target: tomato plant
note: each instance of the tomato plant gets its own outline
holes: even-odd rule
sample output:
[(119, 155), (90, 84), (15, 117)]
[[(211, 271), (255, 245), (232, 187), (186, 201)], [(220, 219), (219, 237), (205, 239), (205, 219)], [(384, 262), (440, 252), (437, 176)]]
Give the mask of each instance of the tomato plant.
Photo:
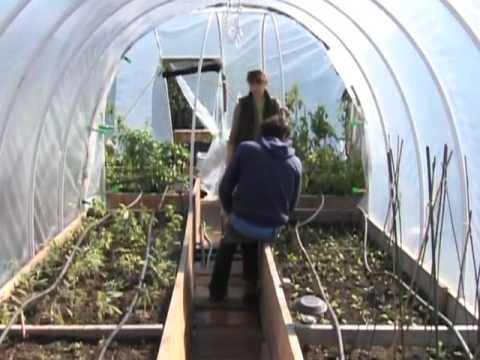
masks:
[[(361, 158), (358, 154), (352, 153), (347, 156), (337, 149), (339, 140), (348, 141), (351, 137), (346, 130), (344, 135), (341, 139), (328, 121), (328, 114), (324, 106), (318, 106), (314, 112), (307, 112), (299, 93), (298, 87), (294, 87), (287, 95), (287, 106), (294, 115), (295, 123), (292, 134), (293, 145), (303, 164), (303, 180), (302, 185), (304, 193), (313, 194), (322, 193), (336, 195), (344, 195), (351, 194), (354, 188), (365, 189), (365, 178)], [(350, 126), (344, 116), (339, 119), (347, 130)]]
[(106, 171), (107, 189), (111, 191), (132, 192), (162, 192), (167, 185), (186, 184), (187, 180), (186, 171), (189, 158), (189, 151), (182, 145), (161, 142), (156, 140), (149, 129), (130, 129), (124, 123), (119, 117), (117, 134), (111, 140), (106, 152)]
[[(65, 277), (52, 294), (41, 299), (25, 312), (26, 321), (35, 324), (65, 324), (114, 323), (118, 322), (126, 306), (134, 296), (139, 275), (143, 266), (146, 248), (148, 242), (147, 229), (153, 215), (150, 211), (130, 209), (124, 206), (116, 211), (110, 221), (104, 226), (92, 230), (86, 241), (78, 251)], [(172, 291), (176, 273), (178, 256), (180, 252), (179, 234), (183, 225), (183, 217), (176, 212), (173, 206), (166, 206), (158, 219), (154, 219), (153, 238), (149, 266), (140, 300), (143, 307), (143, 312), (137, 312), (131, 317), (132, 322), (143, 323), (162, 322), (168, 305), (168, 300)], [(75, 236), (63, 244), (53, 246), (47, 258), (30, 273), (21, 278), (10, 299), (0, 305), (0, 323), (7, 322), (19, 303), (36, 291), (42, 291), (55, 280), (75, 242)], [(83, 228), (103, 216), (106, 206), (97, 202), (84, 220)]]

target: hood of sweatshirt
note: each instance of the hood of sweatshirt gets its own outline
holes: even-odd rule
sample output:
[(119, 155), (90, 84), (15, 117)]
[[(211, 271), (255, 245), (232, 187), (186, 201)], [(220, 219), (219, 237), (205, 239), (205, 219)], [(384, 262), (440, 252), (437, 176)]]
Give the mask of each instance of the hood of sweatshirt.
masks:
[(285, 159), (295, 156), (295, 151), (290, 140), (283, 141), (275, 137), (261, 137), (259, 141), (262, 147), (268, 150), (271, 155), (276, 158)]

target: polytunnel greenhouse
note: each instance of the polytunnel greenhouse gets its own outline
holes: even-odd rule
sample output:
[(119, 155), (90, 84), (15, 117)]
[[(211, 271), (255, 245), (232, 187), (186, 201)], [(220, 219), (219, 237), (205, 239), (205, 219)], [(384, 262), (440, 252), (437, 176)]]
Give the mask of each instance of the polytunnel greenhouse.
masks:
[[(0, 2), (0, 204), (0, 359), (457, 359), (480, 359), (480, 184), (478, 86), (480, 82), (480, 4), (479, 0), (229, 0), (221, 1), (199, 0), (4, 0)], [(263, 149), (270, 123), (285, 125), (288, 136), (275, 138), (301, 161), (301, 193), (290, 203), (282, 184), (288, 178), (265, 166), (252, 169), (263, 157), (252, 155), (239, 162), (247, 146)], [(232, 148), (232, 139), (249, 112), (241, 107), (256, 96), (254, 84), (266, 84), (268, 91), (252, 110), (259, 132)], [(270, 205), (279, 204), (288, 213), (280, 227), (238, 219), (236, 205), (258, 202), (243, 212), (251, 220)], [(212, 297), (214, 279), (227, 256), (225, 298)], [(274, 229), (275, 237), (266, 242), (241, 231), (252, 229)], [(228, 194), (233, 200), (233, 213), (225, 205), (226, 182), (234, 176), (237, 182)], [(231, 235), (254, 239), (254, 248), (243, 240), (227, 245)], [(247, 274), (254, 268), (254, 292)], [(279, 183), (279, 199), (270, 196)], [(240, 184), (247, 177), (248, 191)]]

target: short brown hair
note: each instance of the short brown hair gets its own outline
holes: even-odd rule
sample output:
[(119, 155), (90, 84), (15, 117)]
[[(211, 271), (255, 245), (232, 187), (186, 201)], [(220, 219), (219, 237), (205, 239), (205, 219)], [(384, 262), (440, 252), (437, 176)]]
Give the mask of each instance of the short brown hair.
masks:
[(263, 71), (259, 70), (252, 70), (254, 71), (249, 71), (247, 75), (247, 81), (249, 84), (260, 83), (268, 83), (268, 80), (266, 75)]
[(269, 118), (265, 120), (261, 127), (261, 137), (275, 137), (281, 139), (285, 139), (289, 137), (290, 133), (290, 122), (289, 113), (283, 110), (280, 113)]

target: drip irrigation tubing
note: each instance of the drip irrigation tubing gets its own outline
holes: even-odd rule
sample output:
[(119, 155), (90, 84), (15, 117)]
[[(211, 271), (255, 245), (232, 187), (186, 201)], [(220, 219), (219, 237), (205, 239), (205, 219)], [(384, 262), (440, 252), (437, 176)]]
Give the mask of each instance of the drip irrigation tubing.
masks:
[[(73, 262), (74, 257), (91, 231), (95, 228), (104, 224), (111, 218), (115, 210), (110, 210), (105, 216), (87, 227), (87, 228), (78, 239), (73, 248), (73, 249), (59, 275), (51, 286), (44, 290), (33, 294), (22, 303), (17, 309), (2, 333), (0, 337), (0, 345), (4, 342), (11, 328), (17, 319), (31, 303), (40, 299), (47, 295), (57, 288), (69, 269)], [(142, 191), (134, 201), (126, 207), (131, 208), (137, 204), (143, 196), (143, 192)]]
[[(144, 291), (144, 284), (146, 273), (150, 263), (151, 257), (150, 253), (153, 241), (152, 231), (155, 218), (154, 213), (152, 212), (148, 227), (147, 238), (147, 242), (143, 264), (142, 270), (138, 282), (135, 294), (126, 312), (122, 318), (120, 322), (115, 329), (109, 336), (102, 345), (98, 360), (103, 360), (105, 356), (107, 350), (111, 343), (124, 325), (125, 325), (131, 315), (135, 309), (138, 302), (140, 296), (140, 292)], [(163, 192), (159, 205), (159, 209), (163, 206), (164, 201), (169, 190), (168, 185)]]
[(338, 345), (339, 360), (345, 360), (343, 337), (341, 331), (340, 325), (337, 317), (334, 310), (329, 301), (325, 290), (323, 286), (319, 276), (311, 259), (307, 251), (304, 246), (300, 236), (299, 229), (313, 221), (324, 208), (325, 201), (325, 197), (322, 193), (322, 200), (320, 205), (313, 215), (303, 222), (297, 223), (294, 229), (295, 231), (297, 241), (300, 248), (314, 276), (315, 282), (320, 293), (327, 306), (328, 311), (330, 315), (332, 322), (336, 332)]

